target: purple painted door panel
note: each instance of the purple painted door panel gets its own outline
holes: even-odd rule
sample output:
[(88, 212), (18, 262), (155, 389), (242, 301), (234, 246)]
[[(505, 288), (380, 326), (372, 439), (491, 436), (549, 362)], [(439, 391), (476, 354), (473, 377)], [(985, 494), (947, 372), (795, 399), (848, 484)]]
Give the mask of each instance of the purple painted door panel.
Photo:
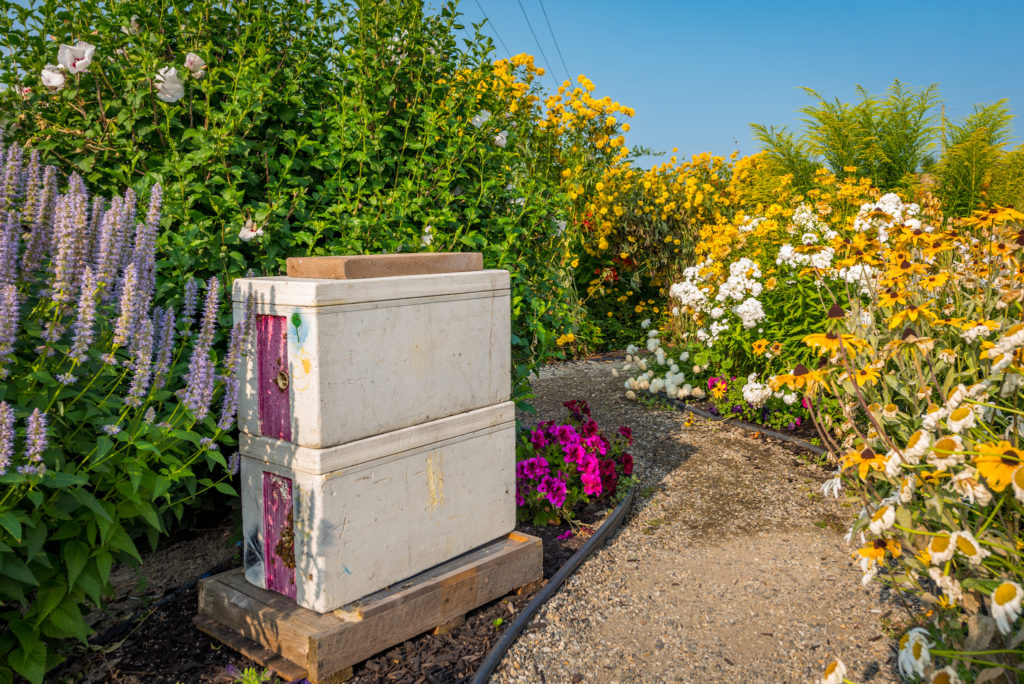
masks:
[(292, 480), (283, 476), (264, 471), (263, 476), (263, 507), (265, 575), (266, 588), (296, 599)]
[(287, 319), (282, 316), (259, 315), (256, 322), (257, 328), (258, 406), (260, 430), (262, 435), (288, 441), (292, 440), (290, 415), (288, 354), (287, 349)]

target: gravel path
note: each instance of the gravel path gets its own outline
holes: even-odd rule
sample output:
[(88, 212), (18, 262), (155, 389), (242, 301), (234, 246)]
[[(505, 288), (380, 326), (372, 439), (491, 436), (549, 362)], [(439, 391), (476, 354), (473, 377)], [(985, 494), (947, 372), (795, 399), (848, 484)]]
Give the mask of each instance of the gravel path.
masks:
[(883, 634), (883, 623), (897, 618), (902, 610), (875, 585), (864, 588), (842, 536), (859, 508), (855, 502), (822, 498), (819, 488), (830, 473), (776, 443), (754, 438), (746, 431), (689, 419), (680, 411), (647, 407), (626, 399), (620, 381), (611, 375), (612, 363), (588, 361), (549, 366), (535, 381), (537, 420), (564, 418), (563, 400), (586, 398), (599, 425), (608, 431), (622, 424), (633, 426), (640, 484), (634, 508), (621, 530), (584, 564), (539, 613), (507, 655), (492, 682), (816, 682), (827, 662), (838, 655), (848, 665), (850, 679), (860, 682), (897, 682), (890, 639)]

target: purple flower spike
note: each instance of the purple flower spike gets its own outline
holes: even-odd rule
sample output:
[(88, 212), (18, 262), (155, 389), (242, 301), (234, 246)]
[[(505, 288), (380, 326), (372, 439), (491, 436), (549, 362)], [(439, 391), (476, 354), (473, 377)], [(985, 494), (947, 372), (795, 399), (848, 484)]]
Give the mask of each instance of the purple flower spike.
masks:
[(145, 302), (143, 310), (148, 309), (148, 303), (151, 299), (155, 283), (155, 259), (156, 241), (160, 218), (160, 211), (162, 203), (162, 187), (158, 183), (152, 187), (149, 208), (145, 222), (140, 222), (136, 227), (132, 262), (135, 266), (141, 300)]
[(184, 290), (184, 298), (182, 310), (182, 318), (184, 322), (186, 331), (190, 330), (193, 323), (198, 301), (198, 286), (195, 280), (190, 278), (186, 283)]
[(128, 395), (125, 399), (125, 403), (130, 406), (137, 407), (142, 404), (142, 398), (146, 396), (150, 383), (152, 367), (153, 335), (153, 323), (150, 318), (144, 317), (138, 326), (132, 341), (133, 360), (132, 364), (134, 372)]
[(87, 352), (94, 340), (96, 307), (99, 284), (90, 267), (86, 266), (82, 287), (78, 301), (76, 319), (73, 325), (74, 336), (72, 346), (68, 355), (75, 361), (82, 364), (87, 358)]
[(8, 211), (5, 219), (0, 211), (0, 284), (13, 284), (17, 281), (18, 271), (17, 259), (19, 238), (19, 223), (16, 211)]
[(0, 476), (5, 475), (12, 461), (14, 450), (15, 417), (13, 408), (4, 401), (0, 401)]
[(173, 350), (176, 332), (175, 325), (176, 321), (173, 309), (169, 308), (164, 314), (161, 325), (154, 371), (154, 387), (158, 389), (165, 386), (173, 355)]
[(26, 461), (31, 464), (36, 464), (42, 462), (42, 455), (47, 446), (47, 442), (46, 429), (47, 425), (46, 414), (36, 408), (28, 418), (26, 436), (26, 452), (25, 450)]
[(224, 392), (221, 412), (217, 426), (221, 431), (226, 431), (230, 428), (234, 421), (237, 408), (239, 385), (239, 373), (241, 361), (241, 355), (242, 339), (244, 335), (244, 326), (241, 322), (233, 327), (229, 343), (228, 354), (224, 361), (223, 372)]
[(129, 264), (126, 268), (122, 279), (123, 285), (120, 298), (120, 315), (115, 326), (113, 341), (116, 346), (123, 346), (130, 340), (137, 313), (137, 277), (134, 264)]
[(41, 265), (44, 256), (51, 248), (53, 239), (52, 232), (52, 223), (57, 195), (56, 169), (52, 165), (45, 168), (42, 186), (33, 192), (34, 215), (29, 219), (30, 229), (22, 257), (21, 270), (21, 277), (29, 281)]
[(0, 378), (8, 377), (10, 370), (4, 366), (11, 360), (17, 339), (18, 319), (20, 300), (16, 285), (0, 285)]

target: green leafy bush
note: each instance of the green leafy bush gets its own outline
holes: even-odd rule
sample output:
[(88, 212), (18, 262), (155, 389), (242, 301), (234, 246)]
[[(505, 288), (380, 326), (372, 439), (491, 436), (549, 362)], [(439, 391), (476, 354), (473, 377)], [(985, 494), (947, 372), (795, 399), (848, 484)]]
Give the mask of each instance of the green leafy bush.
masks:
[(0, 147), (0, 386), (0, 681), (11, 681), (13, 672), (36, 683), (61, 659), (62, 639), (85, 640), (89, 632), (82, 610), (101, 604), (114, 563), (140, 561), (135, 541), (145, 533), (153, 543), (196, 494), (212, 488), (234, 497), (235, 491), (227, 481), (238, 460), (229, 465), (217, 444), (230, 444), (237, 399), (237, 368), (252, 325), (236, 325), (227, 357), (218, 360), (212, 348), (220, 309), (219, 283), (211, 278), (199, 313), (199, 286), (191, 279), (185, 286), (183, 308), (153, 306), (156, 277), (155, 248), (163, 193), (154, 185), (144, 215), (136, 217), (137, 197), (130, 191), (110, 199), (88, 193), (80, 176), (72, 175), (65, 185), (53, 167), (43, 167), (35, 150), (26, 159), (21, 147)]

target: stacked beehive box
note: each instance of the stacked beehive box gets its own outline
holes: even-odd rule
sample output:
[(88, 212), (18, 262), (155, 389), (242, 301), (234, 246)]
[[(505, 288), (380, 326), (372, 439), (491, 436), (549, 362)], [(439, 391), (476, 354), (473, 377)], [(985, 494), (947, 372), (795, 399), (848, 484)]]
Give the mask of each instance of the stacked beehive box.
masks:
[(239, 406), (245, 576), (250, 583), (294, 598), (299, 605), (320, 612), (331, 611), (506, 534), (514, 528), (514, 409), (510, 401), (510, 331), (509, 274), (503, 271), (478, 271), (354, 279), (276, 277), (237, 279), (233, 292), (236, 321), (243, 317), (246, 298), (253, 297), (257, 315), (255, 354), (247, 355)]

